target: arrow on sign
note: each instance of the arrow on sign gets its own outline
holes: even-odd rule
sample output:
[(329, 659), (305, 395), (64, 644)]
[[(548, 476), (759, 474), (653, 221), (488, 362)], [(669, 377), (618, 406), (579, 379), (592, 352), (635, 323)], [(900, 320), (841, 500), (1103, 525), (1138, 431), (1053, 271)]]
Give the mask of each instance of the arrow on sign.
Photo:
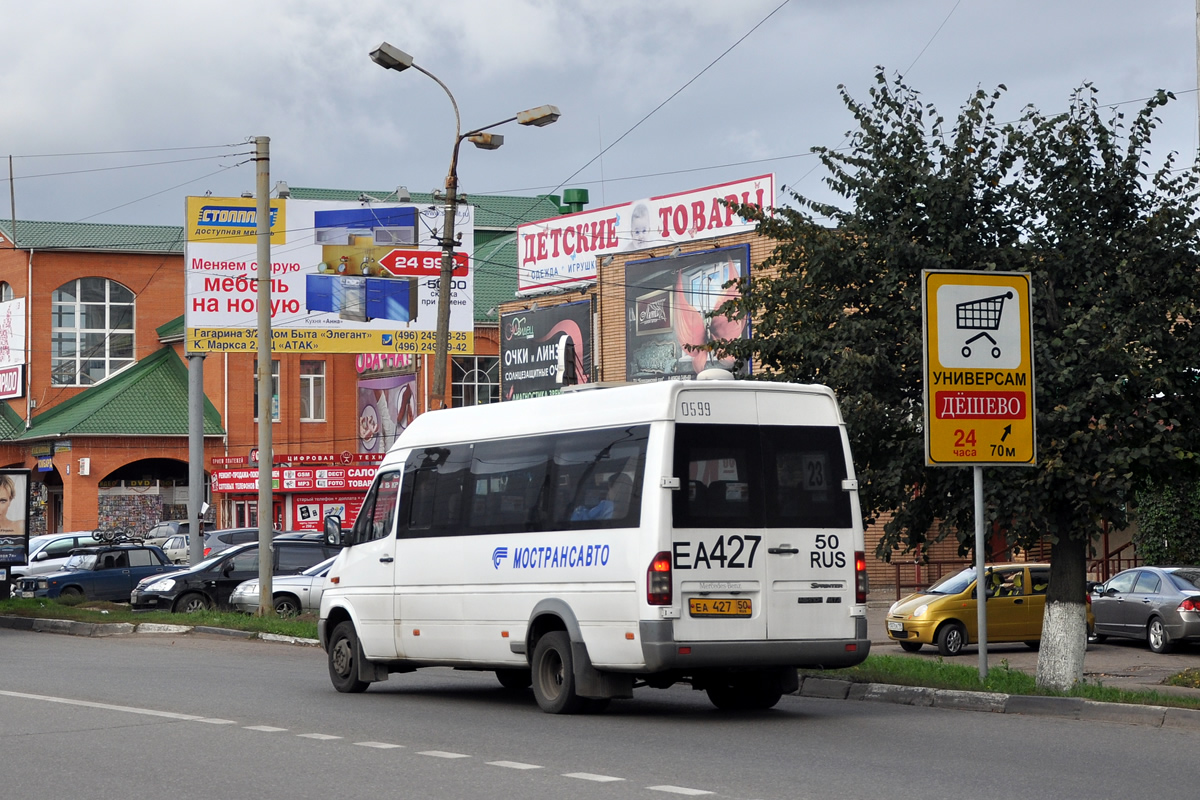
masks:
[(1012, 431), (1012, 426), (1013, 425), (1009, 424), (1004, 427), (1002, 436), (1001, 437), (1001, 442), (1005, 441), (1008, 436)]
[[(407, 277), (436, 277), (440, 275), (442, 255), (441, 251), (428, 251), (409, 249), (394, 249), (379, 259), (379, 265), (392, 275)], [(453, 275), (459, 277), (466, 276), (468, 271), (468, 255), (464, 252), (455, 252)]]

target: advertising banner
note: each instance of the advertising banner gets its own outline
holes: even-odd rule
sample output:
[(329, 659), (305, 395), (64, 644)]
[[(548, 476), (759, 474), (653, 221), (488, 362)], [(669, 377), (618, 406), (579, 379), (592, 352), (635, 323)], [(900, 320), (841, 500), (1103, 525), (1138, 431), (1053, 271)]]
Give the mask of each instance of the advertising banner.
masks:
[(366, 379), (360, 378), (357, 382), (358, 446), (360, 453), (383, 455), (417, 415), (416, 375), (408, 374)]
[(750, 330), (745, 320), (730, 320), (722, 316), (713, 318), (708, 315), (738, 293), (736, 287), (724, 288), (724, 283), (748, 275), (750, 256), (749, 244), (671, 257), (626, 263), (626, 381), (690, 380), (703, 370), (714, 366), (733, 370), (733, 359), (720, 360), (713, 353), (700, 348), (716, 340), (749, 338)]
[(575, 383), (584, 383), (590, 380), (592, 365), (592, 307), (589, 300), (501, 315), (501, 387), (503, 401), (559, 394), (563, 385), (558, 377), (560, 352), (569, 340), (574, 346)]
[(23, 565), (27, 563), (29, 533), (28, 505), (31, 471), (26, 469), (0, 469), (0, 567), (15, 565)]
[(343, 529), (352, 527), (362, 506), (363, 495), (327, 494), (297, 494), (291, 496), (292, 508), (292, 530), (322, 530), (325, 516), (336, 516), (341, 519)]
[[(437, 241), (444, 224), (444, 207), (278, 199), (271, 201), (271, 319), (273, 352), (369, 353), (434, 353), (442, 253)], [(185, 254), (187, 351), (191, 352), (254, 352), (257, 348), (257, 296), (256, 199), (249, 198), (188, 197)], [(461, 236), (451, 282), (449, 353), (466, 354), (474, 352), (473, 276), (470, 255), (474, 250), (472, 206), (457, 206), (455, 228)]]
[(24, 394), (25, 381), (24, 374), (26, 359), (25, 315), (26, 301), (24, 297), (0, 303), (0, 399), (21, 398)]
[(753, 225), (734, 213), (722, 201), (768, 207), (774, 206), (774, 175), (768, 174), (733, 182), (596, 209), (518, 226), (518, 296), (543, 293), (551, 289), (572, 287), (596, 281), (596, 261), (602, 256), (752, 231)]
[[(284, 492), (321, 490), (342, 491), (367, 491), (377, 470), (375, 466), (356, 467), (290, 468), (272, 468), (273, 489)], [(252, 469), (213, 470), (211, 474), (211, 487), (213, 492), (240, 493), (256, 492), (258, 488), (258, 468)]]

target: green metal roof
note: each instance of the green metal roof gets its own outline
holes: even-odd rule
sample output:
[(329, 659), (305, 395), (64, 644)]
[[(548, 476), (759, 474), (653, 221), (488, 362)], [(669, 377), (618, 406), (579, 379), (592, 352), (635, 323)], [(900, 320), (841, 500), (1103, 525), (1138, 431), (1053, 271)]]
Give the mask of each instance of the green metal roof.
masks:
[(175, 341), (182, 341), (185, 337), (186, 332), (184, 315), (181, 315), (156, 328), (156, 333), (160, 341), (164, 342)]
[(478, 323), (499, 323), (498, 304), (515, 299), (517, 287), (517, 246), (516, 233), (511, 233), (476, 248), (474, 278), (474, 320)]
[[(478, 229), (496, 229), (515, 231), (518, 224), (560, 216), (561, 212), (558, 205), (547, 196), (526, 197), (476, 194), (467, 196), (468, 203), (475, 207), (474, 227)], [(290, 197), (296, 199), (323, 200), (357, 202), (364, 195), (377, 202), (397, 202), (394, 190), (348, 190), (289, 187)], [(420, 205), (435, 203), (432, 193), (411, 192), (410, 202)]]
[(84, 250), (117, 252), (182, 254), (184, 243), (183, 226), (139, 225), (96, 223), (47, 222), (16, 220), (16, 237), (13, 236), (13, 220), (0, 220), (0, 232), (10, 241), (15, 239), (18, 248), (40, 250)]
[(7, 440), (15, 438), (19, 435), (24, 432), (24, 419), (12, 408), (8, 402), (0, 402), (0, 440)]
[[(33, 417), (31, 428), (14, 437), (21, 440), (33, 440), (70, 435), (119, 436), (186, 436), (188, 432), (188, 379), (187, 368), (171, 347), (164, 347), (122, 372)], [(210, 436), (224, 434), (218, 410), (205, 397), (204, 434)]]

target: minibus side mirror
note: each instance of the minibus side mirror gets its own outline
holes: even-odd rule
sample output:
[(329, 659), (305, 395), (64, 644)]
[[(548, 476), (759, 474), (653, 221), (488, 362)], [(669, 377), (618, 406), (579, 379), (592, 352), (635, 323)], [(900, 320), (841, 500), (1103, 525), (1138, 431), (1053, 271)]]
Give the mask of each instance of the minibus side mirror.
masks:
[(324, 539), (326, 544), (330, 546), (341, 547), (350, 543), (345, 539), (349, 538), (343, 535), (342, 525), (340, 516), (334, 514), (324, 517)]

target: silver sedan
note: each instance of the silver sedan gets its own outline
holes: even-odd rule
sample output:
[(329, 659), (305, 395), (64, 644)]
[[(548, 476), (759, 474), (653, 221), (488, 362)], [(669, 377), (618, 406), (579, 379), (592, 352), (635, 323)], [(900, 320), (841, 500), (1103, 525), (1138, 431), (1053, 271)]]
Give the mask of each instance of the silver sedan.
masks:
[[(327, 573), (336, 556), (323, 561), (296, 575), (272, 576), (272, 591), (275, 612), (282, 617), (293, 616), (304, 613), (319, 611)], [(260, 592), (258, 579), (251, 579), (238, 584), (229, 600), (235, 608), (248, 613), (257, 614), (260, 606)]]
[(1160, 567), (1144, 566), (1123, 571), (1093, 590), (1092, 605), (1095, 618), (1095, 641), (1103, 641), (1108, 635), (1144, 640), (1154, 653), (1167, 653), (1178, 642), (1191, 639), (1200, 639), (1200, 567)]

